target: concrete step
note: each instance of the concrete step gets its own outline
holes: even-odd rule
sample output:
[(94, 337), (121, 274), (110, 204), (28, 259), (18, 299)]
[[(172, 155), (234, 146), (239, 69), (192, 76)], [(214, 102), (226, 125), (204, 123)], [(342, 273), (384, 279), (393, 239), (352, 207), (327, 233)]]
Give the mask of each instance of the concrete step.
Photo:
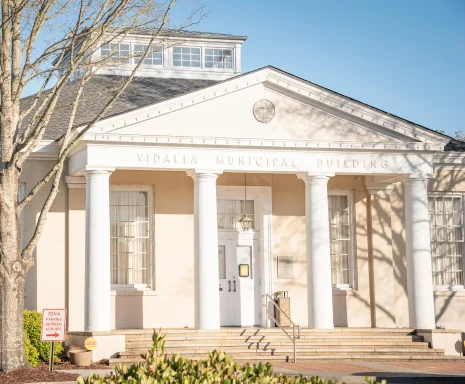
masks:
[[(412, 343), (384, 343), (378, 342), (374, 343), (358, 342), (346, 342), (336, 343), (333, 342), (329, 343), (297, 343), (296, 346), (297, 350), (311, 348), (317, 349), (334, 348), (338, 349), (343, 348), (414, 348), (415, 350), (428, 348), (428, 343), (424, 342)], [(232, 348), (249, 349), (289, 348), (294, 345), (291, 343), (231, 343), (227, 342), (223, 343), (217, 343), (206, 342), (202, 343), (191, 343), (187, 345), (175, 344), (165, 344), (165, 351), (176, 350), (181, 350), (185, 348), (193, 348), (197, 349), (201, 348), (209, 350), (223, 350)], [(151, 348), (152, 344), (148, 343), (134, 343), (126, 343), (126, 350), (147, 350)]]
[[(286, 345), (292, 345), (291, 341), (287, 340), (273, 341), (266, 340), (260, 341), (256, 341), (236, 340), (232, 341), (228, 340), (209, 340), (211, 341), (199, 340), (181, 343), (169, 341), (165, 343), (165, 347), (169, 348), (173, 347), (194, 346), (209, 346), (215, 348), (220, 348), (224, 346), (241, 346), (245, 347), (252, 346), (262, 346), (271, 345), (275, 346)], [(296, 345), (299, 346), (348, 346), (353, 345), (368, 346), (373, 345), (386, 346), (412, 345), (424, 346), (429, 344), (425, 342), (402, 341), (390, 340), (353, 340), (317, 340), (307, 341), (297, 340)], [(137, 347), (151, 348), (152, 343), (148, 341), (126, 341), (126, 348)]]
[[(348, 354), (335, 357), (333, 355), (320, 354), (318, 355), (297, 355), (297, 362), (338, 362), (377, 361), (396, 362), (405, 361), (440, 362), (463, 362), (463, 357), (446, 356), (436, 355), (425, 355), (411, 354), (399, 355), (395, 354), (373, 355)], [(292, 362), (293, 356), (291, 355), (287, 356), (271, 355), (265, 357), (257, 355), (258, 356), (250, 356), (243, 358), (235, 358), (235, 362), (242, 363), (249, 362), (253, 363), (264, 362)], [(140, 357), (124, 357), (119, 358), (113, 358), (109, 360), (110, 366), (112, 367), (118, 364), (128, 364), (144, 362), (145, 360)], [(185, 355), (184, 357), (194, 360), (198, 360), (202, 358), (198, 355)]]
[[(191, 335), (196, 334), (201, 334), (205, 336), (223, 334), (244, 334), (263, 333), (267, 334), (276, 333), (282, 333), (282, 329), (274, 327), (274, 328), (233, 327), (231, 328), (222, 328), (217, 331), (206, 331), (191, 329), (176, 329), (164, 328), (160, 330), (164, 334), (187, 334)], [(315, 329), (301, 328), (301, 334), (357, 334), (393, 334), (404, 335), (413, 334), (415, 330), (407, 328), (336, 328), (328, 330), (319, 330)], [(111, 332), (114, 334), (123, 334), (127, 335), (136, 334), (144, 334), (153, 335), (153, 329), (124, 329), (122, 330), (115, 330)], [(292, 330), (292, 328), (286, 328), (286, 330)]]
[[(198, 334), (186, 336), (176, 335), (167, 335), (165, 340), (168, 342), (171, 341), (180, 341), (184, 342), (189, 341), (213, 340), (226, 341), (231, 341), (235, 340), (240, 341), (262, 341), (264, 340), (271, 341), (290, 340), (284, 333), (280, 334), (266, 335), (251, 335), (247, 336), (235, 335), (226, 336), (214, 335), (206, 337)], [(359, 336), (345, 335), (301, 335), (299, 340), (312, 341), (343, 340), (372, 340), (411, 341), (422, 340), (417, 336), (403, 336), (381, 335), (363, 335)], [(126, 341), (153, 341), (150, 335), (126, 335)]]
[[(374, 348), (356, 347), (354, 348), (308, 348), (296, 349), (298, 354), (330, 353), (336, 355), (340, 353), (361, 353), (400, 354), (415, 353), (424, 354), (424, 353), (441, 355), (445, 351), (438, 349), (399, 348)], [(222, 349), (221, 351), (236, 357), (245, 353), (258, 354), (286, 354), (293, 353), (293, 347), (289, 347), (287, 348), (251, 349), (240, 349), (236, 348)], [(207, 355), (212, 349), (202, 348), (191, 348), (189, 347), (181, 350), (166, 350), (164, 351), (170, 355), (175, 354), (185, 355), (194, 354), (203, 354)], [(139, 349), (126, 349), (126, 351), (118, 353), (118, 356), (139, 356), (148, 352), (147, 350)]]

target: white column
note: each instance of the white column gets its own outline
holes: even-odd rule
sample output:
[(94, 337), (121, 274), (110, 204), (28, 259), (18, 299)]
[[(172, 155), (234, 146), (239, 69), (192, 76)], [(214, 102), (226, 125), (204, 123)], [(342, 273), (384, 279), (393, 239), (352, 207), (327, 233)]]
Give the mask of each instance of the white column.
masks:
[(110, 304), (110, 223), (109, 200), (109, 178), (112, 170), (106, 169), (86, 170), (86, 261), (85, 288), (85, 331), (111, 331), (110, 315), (111, 311)]
[(216, 180), (218, 176), (218, 172), (209, 172), (191, 171), (187, 174), (192, 177), (194, 181), (194, 236), (195, 258), (194, 268), (195, 290), (195, 328), (203, 330), (214, 330), (220, 328), (219, 285), (218, 258), (217, 198), (216, 191)]
[(298, 177), (305, 181), (306, 234), (307, 276), (308, 324), (309, 328), (321, 329), (330, 329), (334, 328), (333, 316), (332, 295), (331, 261), (327, 185), (329, 178), (333, 175), (323, 174), (302, 174)]
[(408, 296), (409, 304), (409, 322), (411, 328), (422, 329), (435, 329), (435, 320), (432, 275), (432, 262), (431, 257), (430, 234), (427, 188), (427, 178), (422, 175), (416, 175), (412, 174), (403, 181), (405, 193), (405, 217), (407, 268)]

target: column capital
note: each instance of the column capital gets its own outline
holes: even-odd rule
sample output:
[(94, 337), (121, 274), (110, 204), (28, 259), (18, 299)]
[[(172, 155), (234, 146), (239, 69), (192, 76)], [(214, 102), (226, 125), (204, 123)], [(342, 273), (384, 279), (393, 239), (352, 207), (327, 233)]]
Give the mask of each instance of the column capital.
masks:
[(435, 178), (434, 174), (428, 173), (411, 173), (413, 174), (408, 174), (401, 177), (400, 179), (403, 183), (416, 182), (427, 182), (431, 179)]
[(115, 171), (115, 168), (107, 167), (89, 166), (85, 166), (85, 169), (81, 172), (85, 175), (92, 174), (110, 174)]
[(194, 169), (186, 171), (186, 174), (194, 179), (194, 180), (199, 179), (206, 179), (211, 178), (216, 180), (217, 177), (223, 173), (222, 171), (214, 170)]
[(326, 182), (332, 177), (336, 175), (334, 173), (330, 173), (308, 172), (302, 172), (304, 173), (299, 173), (298, 172), (297, 177), (307, 183), (307, 182), (312, 181), (326, 181)]

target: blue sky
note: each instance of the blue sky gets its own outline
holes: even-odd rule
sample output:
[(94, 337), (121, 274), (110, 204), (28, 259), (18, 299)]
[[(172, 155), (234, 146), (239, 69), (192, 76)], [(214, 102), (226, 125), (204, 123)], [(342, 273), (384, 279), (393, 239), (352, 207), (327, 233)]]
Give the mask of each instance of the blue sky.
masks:
[(204, 3), (209, 14), (206, 20), (193, 29), (205, 31), (240, 34), (250, 36), (243, 48), (243, 70), (248, 71), (267, 65), (271, 65), (338, 92), (432, 129), (443, 130), (451, 136), (458, 130), (465, 130), (465, 12), (465, 0), (318, 0), (205, 0)]

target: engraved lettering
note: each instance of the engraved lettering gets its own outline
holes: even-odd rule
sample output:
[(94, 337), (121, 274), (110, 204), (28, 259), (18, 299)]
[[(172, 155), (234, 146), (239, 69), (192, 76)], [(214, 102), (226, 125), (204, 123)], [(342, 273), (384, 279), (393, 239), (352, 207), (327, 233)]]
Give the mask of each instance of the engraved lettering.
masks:
[(376, 161), (375, 160), (371, 160), (371, 168), (376, 168)]
[(168, 155), (165, 155), (164, 162), (165, 163), (170, 163), (170, 161)]
[(142, 162), (144, 158), (145, 157), (146, 157), (146, 161), (148, 162), (148, 154), (145, 154), (145, 156), (144, 155), (143, 153), (138, 153), (137, 155), (139, 162)]
[(388, 167), (388, 162), (385, 160), (384, 159), (381, 163), (381, 167), (385, 169)]
[(244, 158), (243, 157), (239, 157), (239, 165), (244, 165)]
[(191, 163), (192, 164), (197, 164), (197, 160), (195, 156), (196, 155), (192, 156)]
[(321, 159), (317, 159), (317, 165), (318, 167), (322, 167), (323, 165), (323, 160)]
[(224, 157), (217, 156), (217, 159), (216, 164), (219, 164), (224, 165)]
[(286, 158), (283, 158), (281, 166), (286, 167), (288, 166)]
[(257, 166), (262, 166), (262, 157), (260, 157), (256, 158), (256, 162), (255, 160)]
[(232, 156), (228, 156), (228, 161), (229, 165), (233, 165), (234, 163), (234, 158)]
[(357, 160), (353, 160), (353, 168), (357, 168), (359, 165), (358, 161)]
[(160, 159), (160, 156), (156, 154), (154, 154), (154, 163), (158, 163)]

